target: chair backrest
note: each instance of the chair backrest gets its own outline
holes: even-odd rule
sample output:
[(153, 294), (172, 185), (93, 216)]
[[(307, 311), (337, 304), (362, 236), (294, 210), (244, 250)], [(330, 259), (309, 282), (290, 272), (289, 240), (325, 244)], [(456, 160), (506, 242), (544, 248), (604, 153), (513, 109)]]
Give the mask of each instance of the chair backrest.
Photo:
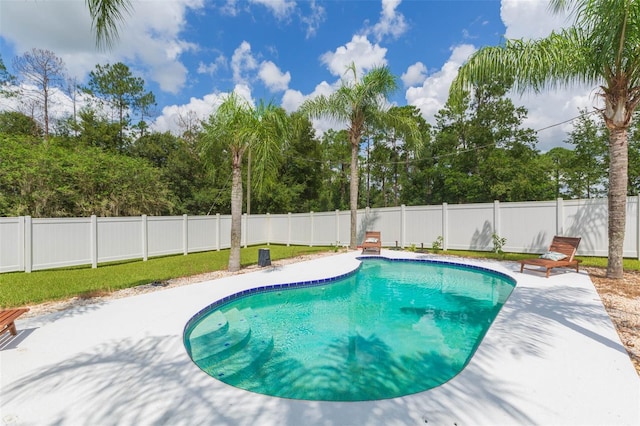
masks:
[(381, 233), (380, 231), (366, 231), (365, 238), (376, 238), (380, 239)]
[(548, 251), (553, 251), (561, 253), (566, 255), (568, 261), (572, 261), (576, 252), (581, 239), (580, 237), (568, 237), (554, 236), (554, 237)]

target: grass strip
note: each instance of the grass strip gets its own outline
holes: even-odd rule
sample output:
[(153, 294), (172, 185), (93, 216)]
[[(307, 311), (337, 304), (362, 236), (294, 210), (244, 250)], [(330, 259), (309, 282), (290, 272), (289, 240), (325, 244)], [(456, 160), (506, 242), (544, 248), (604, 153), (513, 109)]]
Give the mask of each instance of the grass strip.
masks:
[[(28, 273), (20, 272), (0, 274), (0, 307), (7, 308), (26, 306), (49, 301), (62, 300), (72, 297), (111, 292), (117, 290), (155, 282), (160, 282), (170, 279), (227, 269), (229, 249), (225, 250), (152, 258), (145, 261), (129, 261), (100, 265), (95, 269), (88, 267), (61, 268)], [(306, 254), (333, 250), (329, 247), (285, 246), (271, 245), (269, 246), (254, 246), (241, 249), (241, 263), (243, 267), (257, 263), (259, 249), (269, 247), (271, 261)]]
[[(7, 308), (26, 306), (50, 301), (61, 300), (77, 296), (88, 296), (176, 278), (227, 269), (229, 250), (216, 251), (152, 258), (146, 261), (132, 261), (104, 264), (95, 269), (87, 267), (62, 268), (28, 273), (20, 272), (0, 274), (0, 307)], [(241, 249), (241, 265), (245, 267), (257, 263), (259, 248), (270, 248), (270, 256), (272, 260), (294, 257), (300, 255), (333, 250), (331, 247), (315, 247), (299, 246), (261, 245)], [(516, 261), (537, 256), (532, 254), (479, 252), (471, 251), (448, 250), (434, 252), (440, 254), (474, 258), (486, 258), (499, 260)], [(581, 267), (590, 267), (607, 268), (607, 258), (596, 257), (577, 257), (582, 260)], [(623, 264), (625, 271), (640, 270), (640, 260), (627, 258)], [(434, 253), (433, 249), (427, 252)]]

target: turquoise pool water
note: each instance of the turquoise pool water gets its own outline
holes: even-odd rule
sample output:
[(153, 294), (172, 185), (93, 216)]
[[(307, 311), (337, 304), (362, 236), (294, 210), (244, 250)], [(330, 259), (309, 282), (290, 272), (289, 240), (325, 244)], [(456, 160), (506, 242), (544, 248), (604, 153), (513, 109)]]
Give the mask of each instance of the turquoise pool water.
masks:
[(191, 359), (212, 377), (234, 386), (262, 394), (302, 400), (357, 401), (392, 398), (428, 390), (448, 381), (460, 372), (469, 361), (515, 284), (511, 278), (491, 271), (441, 262), (388, 260), (381, 258), (364, 258), (358, 271), (336, 281), (320, 283), (304, 283), (288, 288), (265, 288), (216, 303), (192, 319), (185, 329), (184, 342)]

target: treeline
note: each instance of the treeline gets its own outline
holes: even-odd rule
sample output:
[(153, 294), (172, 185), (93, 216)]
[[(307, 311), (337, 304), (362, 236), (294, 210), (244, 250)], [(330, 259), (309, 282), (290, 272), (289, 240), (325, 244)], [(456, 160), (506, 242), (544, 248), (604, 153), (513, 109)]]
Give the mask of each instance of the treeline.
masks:
[[(47, 67), (12, 77), (0, 59), (0, 102), (18, 98), (21, 109), (0, 111), (0, 216), (30, 215), (35, 217), (157, 215), (229, 213), (231, 202), (231, 152), (222, 144), (207, 144), (207, 128), (192, 113), (180, 118), (180, 135), (152, 131), (146, 121), (154, 115), (155, 98), (123, 63), (100, 65), (90, 74), (87, 86), (73, 86), (68, 98), (84, 97), (83, 107), (61, 119), (51, 120), (51, 82), (68, 80), (50, 78), (53, 74)], [(459, 102), (450, 101), (436, 116), (434, 126), (428, 125), (414, 106), (395, 107), (418, 124), (421, 139), (408, 141), (390, 128), (368, 128), (361, 142), (359, 206), (382, 207), (386, 206), (503, 201), (523, 201), (606, 196), (608, 166), (607, 131), (597, 115), (584, 110), (566, 141), (573, 149), (555, 148), (543, 154), (536, 149), (537, 134), (522, 125), (528, 111), (506, 98), (509, 82), (498, 82), (478, 88)], [(300, 113), (286, 114), (290, 131), (276, 162), (277, 174), (257, 186), (250, 173), (265, 165), (249, 164), (252, 155), (243, 155), (244, 212), (258, 213), (349, 210), (350, 145), (346, 131), (331, 130), (316, 138), (311, 122)], [(640, 128), (637, 123), (630, 133), (629, 195), (638, 195), (640, 180)], [(63, 67), (51, 52), (34, 50), (13, 64), (27, 63), (34, 58), (47, 59)], [(29, 75), (32, 90), (27, 93), (16, 88), (25, 86)], [(47, 80), (48, 87), (36, 83)]]

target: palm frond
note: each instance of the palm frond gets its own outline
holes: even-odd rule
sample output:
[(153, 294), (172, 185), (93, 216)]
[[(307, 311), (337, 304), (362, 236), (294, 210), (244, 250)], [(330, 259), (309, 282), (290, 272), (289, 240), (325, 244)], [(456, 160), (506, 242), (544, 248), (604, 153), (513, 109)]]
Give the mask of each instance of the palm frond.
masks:
[(124, 21), (125, 15), (130, 14), (132, 6), (130, 0), (85, 0), (88, 6), (92, 22), (92, 27), (96, 32), (96, 45), (100, 48), (105, 47), (110, 49), (118, 38), (118, 22)]

